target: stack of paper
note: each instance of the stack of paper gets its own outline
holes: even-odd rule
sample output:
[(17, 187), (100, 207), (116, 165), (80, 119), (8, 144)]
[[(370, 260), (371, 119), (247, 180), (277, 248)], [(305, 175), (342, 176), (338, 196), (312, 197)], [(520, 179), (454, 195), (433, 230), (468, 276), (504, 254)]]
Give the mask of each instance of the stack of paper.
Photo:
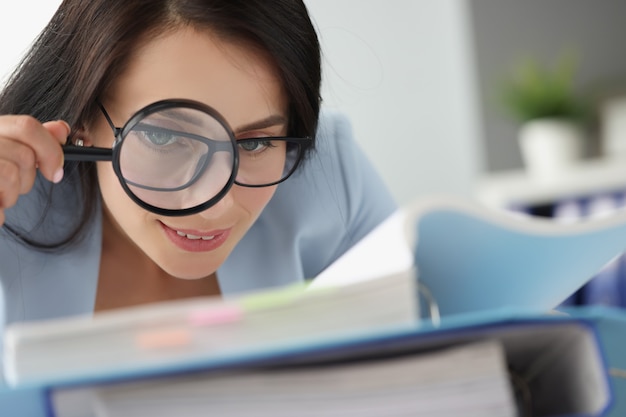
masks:
[(282, 350), (325, 343), (328, 339), (341, 340), (382, 330), (416, 325), (418, 321), (414, 271), (408, 270), (401, 273), (348, 285), (310, 289), (302, 286), (262, 292), (225, 300), (217, 297), (168, 302), (106, 312), (87, 317), (67, 318), (36, 323), (20, 323), (8, 328), (5, 334), (4, 366), (6, 379), (11, 385), (39, 383), (94, 376), (101, 378), (118, 375), (122, 372), (149, 372), (154, 366), (175, 368), (207, 359), (217, 362), (240, 360), (247, 355), (260, 356)]
[[(82, 394), (93, 399), (90, 410), (82, 410), (83, 415), (94, 415), (98, 417), (180, 416), (189, 417), (212, 415), (237, 417), (350, 416), (393, 416), (482, 417), (512, 417), (516, 415), (515, 402), (511, 390), (502, 345), (493, 340), (453, 347), (428, 353), (347, 363), (272, 369), (259, 372), (244, 372), (208, 375), (202, 374), (127, 383), (105, 387), (83, 390)], [(54, 401), (59, 417), (71, 416), (72, 412), (64, 403), (80, 394), (82, 390), (70, 389), (55, 394)]]

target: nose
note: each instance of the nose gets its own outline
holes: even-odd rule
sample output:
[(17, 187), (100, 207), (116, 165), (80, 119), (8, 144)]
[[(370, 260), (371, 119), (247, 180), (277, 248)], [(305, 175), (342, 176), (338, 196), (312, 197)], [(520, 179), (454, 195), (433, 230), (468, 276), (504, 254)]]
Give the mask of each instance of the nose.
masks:
[(198, 215), (208, 220), (215, 220), (221, 217), (233, 208), (235, 199), (234, 200), (233, 187), (219, 200), (214, 205), (203, 211), (198, 213)]
[[(206, 202), (223, 192), (228, 183), (233, 172), (231, 155), (226, 154), (215, 154), (198, 180), (194, 182), (192, 186), (184, 190), (180, 194), (182, 207), (193, 207)], [(219, 204), (223, 198), (218, 201)]]
[[(206, 174), (201, 178), (191, 192), (201, 194), (206, 198), (208, 190), (212, 196), (220, 193), (232, 174), (232, 155), (225, 153), (218, 153), (213, 156)], [(231, 210), (234, 204), (233, 190), (231, 186), (227, 193), (212, 206), (198, 214), (202, 217), (208, 220), (213, 220), (222, 217), (227, 211)]]

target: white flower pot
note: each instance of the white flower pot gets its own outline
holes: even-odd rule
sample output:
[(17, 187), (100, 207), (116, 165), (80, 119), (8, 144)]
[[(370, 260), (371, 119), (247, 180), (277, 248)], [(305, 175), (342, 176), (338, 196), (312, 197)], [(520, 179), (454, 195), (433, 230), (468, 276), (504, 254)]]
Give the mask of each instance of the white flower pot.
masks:
[(523, 161), (529, 175), (538, 180), (552, 180), (564, 175), (583, 158), (585, 141), (584, 129), (578, 124), (565, 119), (547, 118), (533, 120), (525, 123), (519, 130), (519, 143)]
[(612, 156), (623, 157), (626, 153), (626, 95), (610, 98), (601, 105), (600, 118), (602, 137), (601, 135), (603, 155), (611, 157)]

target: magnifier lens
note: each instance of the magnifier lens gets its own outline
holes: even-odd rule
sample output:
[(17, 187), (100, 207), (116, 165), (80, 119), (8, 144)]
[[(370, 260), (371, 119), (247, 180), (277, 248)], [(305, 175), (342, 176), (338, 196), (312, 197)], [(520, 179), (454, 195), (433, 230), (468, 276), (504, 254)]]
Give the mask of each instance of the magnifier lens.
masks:
[(201, 109), (178, 106), (173, 106), (156, 110), (131, 120), (123, 130), (119, 153), (119, 170), (128, 191), (138, 199), (150, 206), (166, 210), (186, 210), (203, 205), (227, 190), (231, 186), (233, 173), (236, 168), (236, 144), (227, 126), (213, 115)]

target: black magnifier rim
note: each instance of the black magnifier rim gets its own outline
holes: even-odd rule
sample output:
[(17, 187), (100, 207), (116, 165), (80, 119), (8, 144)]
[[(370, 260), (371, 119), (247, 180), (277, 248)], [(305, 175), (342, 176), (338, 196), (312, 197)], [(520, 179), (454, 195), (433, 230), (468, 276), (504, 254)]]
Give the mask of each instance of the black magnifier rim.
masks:
[[(165, 99), (149, 104), (132, 115), (123, 127), (116, 132), (116, 140), (112, 147), (113, 151), (113, 155), (112, 162), (114, 171), (116, 174), (122, 187), (128, 196), (138, 205), (144, 209), (156, 214), (173, 217), (195, 214), (205, 210), (213, 206), (226, 195), (235, 182), (238, 169), (239, 161), (236, 139), (229, 125), (225, 119), (218, 111), (203, 103), (187, 99)], [(142, 200), (134, 194), (126, 182), (121, 171), (120, 158), (120, 150), (123, 142), (130, 131), (145, 118), (154, 113), (173, 108), (183, 108), (197, 110), (205, 113), (214, 118), (224, 129), (228, 135), (233, 147), (233, 160), (230, 178), (219, 193), (209, 200), (203, 203), (193, 207), (182, 209), (166, 209), (151, 205)]]

